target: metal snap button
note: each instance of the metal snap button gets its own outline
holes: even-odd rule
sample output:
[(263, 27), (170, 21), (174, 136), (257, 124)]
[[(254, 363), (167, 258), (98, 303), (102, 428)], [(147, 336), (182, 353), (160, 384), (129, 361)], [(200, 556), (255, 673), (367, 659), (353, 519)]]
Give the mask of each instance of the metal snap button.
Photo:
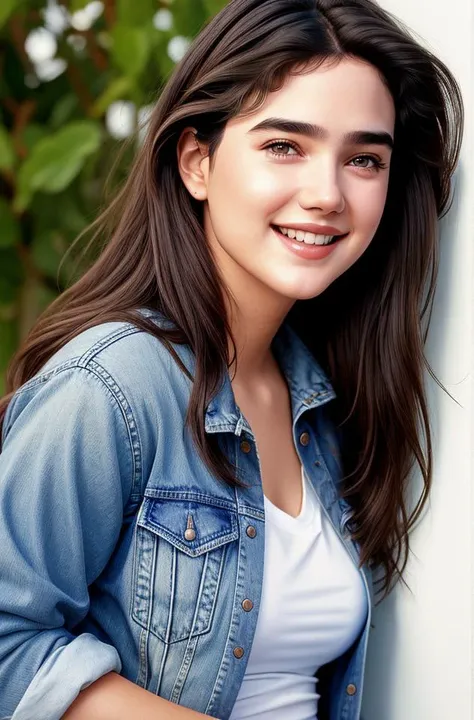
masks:
[(255, 538), (257, 531), (255, 527), (250, 525), (249, 525), (246, 530), (246, 534), (251, 538)]
[(308, 445), (310, 441), (310, 437), (308, 432), (303, 432), (300, 436), (299, 440), (301, 445), (306, 446)]
[(251, 449), (251, 445), (248, 441), (244, 440), (240, 443), (240, 447), (242, 451), (243, 452), (247, 454), (250, 453)]
[(242, 608), (245, 610), (243, 611), (250, 612), (253, 608), (253, 602), (249, 599), (245, 599), (242, 603)]
[(244, 654), (244, 649), (241, 647), (235, 647), (233, 651), (234, 656), (238, 659), (242, 658)]
[(355, 695), (357, 691), (357, 689), (355, 685), (351, 683), (346, 687), (346, 693), (351, 696)]
[(187, 527), (184, 533), (184, 538), (188, 541), (193, 541), (196, 537), (196, 533), (194, 529), (194, 523), (193, 518), (191, 514), (189, 514), (187, 520)]

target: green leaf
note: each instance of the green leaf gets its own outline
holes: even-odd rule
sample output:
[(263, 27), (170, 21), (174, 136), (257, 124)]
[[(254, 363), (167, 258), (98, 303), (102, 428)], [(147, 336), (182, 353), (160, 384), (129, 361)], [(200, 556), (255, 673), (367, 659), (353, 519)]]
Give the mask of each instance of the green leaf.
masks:
[(120, 99), (128, 99), (130, 93), (133, 87), (133, 82), (130, 76), (116, 78), (97, 99), (92, 108), (91, 113), (92, 117), (100, 117), (105, 113), (110, 104)]
[(117, 14), (118, 22), (123, 25), (136, 26), (145, 25), (151, 21), (157, 9), (154, 0), (117, 0)]
[(20, 230), (17, 221), (14, 216), (8, 203), (2, 198), (0, 198), (0, 248), (6, 248), (14, 246), (18, 242), (20, 235)]
[(56, 193), (66, 188), (82, 169), (85, 159), (99, 148), (102, 135), (100, 126), (96, 122), (85, 120), (72, 123), (56, 133), (39, 141), (34, 147), (30, 155), (20, 168), (18, 175), (18, 190), (14, 203), (14, 210), (23, 211), (29, 204), (34, 193), (39, 190), (50, 193)]
[(116, 25), (112, 30), (111, 35), (113, 40), (112, 57), (115, 64), (125, 75), (138, 76), (146, 66), (150, 51), (150, 45), (149, 34), (147, 30), (120, 25)]
[(21, 139), (28, 151), (28, 155), (32, 150), (33, 148), (40, 140), (48, 135), (46, 127), (37, 123), (31, 123), (25, 127), (22, 134)]
[(209, 17), (213, 17), (215, 15), (227, 4), (228, 0), (203, 0), (206, 11)]
[(13, 12), (18, 9), (21, 4), (21, 0), (1, 0), (0, 7), (0, 27), (2, 27), (7, 21)]
[(10, 136), (8, 132), (4, 126), (0, 125), (0, 169), (8, 170), (12, 168), (14, 164), (15, 160), (15, 155), (12, 142)]
[(192, 37), (196, 35), (205, 22), (207, 17), (207, 13), (203, 4), (203, 0), (180, 0), (173, 4), (171, 9), (174, 17), (174, 28), (177, 35), (182, 35), (186, 37)]
[(78, 100), (77, 95), (70, 93), (60, 97), (60, 98), (53, 108), (49, 122), (50, 127), (54, 129), (58, 129), (69, 120), (71, 116), (78, 107)]

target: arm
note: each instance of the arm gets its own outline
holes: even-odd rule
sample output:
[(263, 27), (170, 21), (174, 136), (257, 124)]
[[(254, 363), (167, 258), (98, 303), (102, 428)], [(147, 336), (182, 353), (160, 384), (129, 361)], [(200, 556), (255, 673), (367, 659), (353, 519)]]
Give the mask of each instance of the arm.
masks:
[(134, 480), (134, 457), (127, 425), (120, 403), (100, 378), (87, 369), (74, 367), (54, 372), (48, 379), (37, 380), (18, 392), (7, 411), (0, 467), (0, 716), (20, 720), (59, 720), (81, 692), (107, 673), (121, 672), (121, 661), (116, 649), (89, 633), (75, 634), (74, 629), (88, 613), (90, 601), (88, 588), (105, 568), (117, 543), (123, 523), (123, 514)]
[(62, 720), (129, 720), (133, 718), (137, 720), (197, 720), (210, 717), (172, 703), (143, 689), (114, 673), (104, 676), (82, 692), (64, 716)]

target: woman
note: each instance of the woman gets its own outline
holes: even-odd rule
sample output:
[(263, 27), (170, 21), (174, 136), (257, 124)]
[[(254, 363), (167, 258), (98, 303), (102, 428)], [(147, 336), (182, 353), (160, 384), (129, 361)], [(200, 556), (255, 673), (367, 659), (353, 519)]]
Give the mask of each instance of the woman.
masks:
[[(409, 529), (426, 499), (431, 479), (430, 429), (422, 380), (424, 367), (422, 318), (433, 294), (437, 262), (437, 219), (446, 209), (462, 131), (462, 104), (457, 83), (443, 64), (415, 42), (404, 28), (370, 0), (232, 0), (198, 37), (159, 97), (145, 141), (123, 190), (95, 225), (97, 236), (110, 232), (109, 243), (91, 269), (47, 310), (12, 363), (2, 417), (0, 560), (0, 715), (18, 720), (89, 720), (222, 718), (288, 720), (359, 719), (366, 649), (373, 601), (372, 572), (382, 571), (381, 597), (400, 579), (406, 563)], [(408, 474), (416, 460), (424, 480), (423, 496), (411, 516), (403, 500)]]

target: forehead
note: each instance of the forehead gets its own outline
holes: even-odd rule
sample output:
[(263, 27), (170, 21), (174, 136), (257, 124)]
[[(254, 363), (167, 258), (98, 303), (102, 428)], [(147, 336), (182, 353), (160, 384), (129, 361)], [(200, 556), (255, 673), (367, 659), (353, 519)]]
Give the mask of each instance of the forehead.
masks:
[(331, 137), (335, 139), (350, 130), (363, 129), (385, 130), (393, 135), (395, 120), (395, 109), (393, 99), (378, 70), (370, 64), (361, 60), (344, 58), (336, 64), (325, 62), (320, 66), (302, 73), (289, 75), (281, 88), (269, 94), (264, 103), (258, 110), (250, 115), (233, 118), (226, 127), (232, 132), (246, 132), (266, 117), (278, 117), (320, 125), (327, 128)]

